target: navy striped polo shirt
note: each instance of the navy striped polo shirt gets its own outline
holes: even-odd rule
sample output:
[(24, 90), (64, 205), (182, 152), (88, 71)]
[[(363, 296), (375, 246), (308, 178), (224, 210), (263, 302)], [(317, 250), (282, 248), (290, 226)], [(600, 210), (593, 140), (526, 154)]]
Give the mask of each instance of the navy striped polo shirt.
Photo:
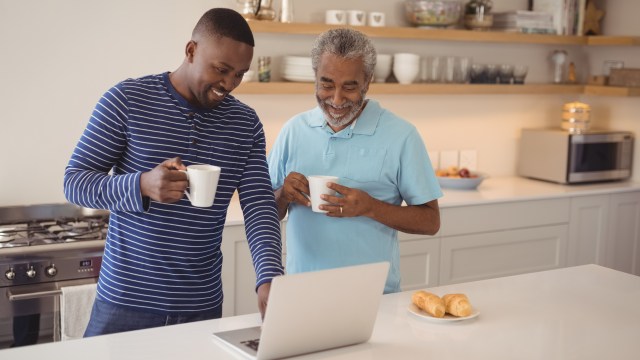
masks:
[[(265, 157), (265, 138), (262, 125), (254, 110), (228, 94), (217, 108), (205, 110), (194, 108), (170, 84), (168, 73), (124, 80), (106, 92), (98, 102), (65, 170), (64, 179), (65, 196), (71, 202), (85, 207), (111, 210), (108, 231), (98, 285), (98, 297), (112, 303), (138, 310), (163, 314), (207, 313), (220, 309), (223, 299), (221, 277), (222, 255), (220, 247), (227, 209), (232, 196), (237, 189), (245, 220), (245, 228), (257, 277), (257, 286), (282, 273), (280, 226)], [(222, 168), (214, 204), (209, 208), (192, 207), (186, 197), (173, 204), (160, 203), (141, 196), (140, 176), (165, 160), (180, 156), (184, 164), (212, 164)]]

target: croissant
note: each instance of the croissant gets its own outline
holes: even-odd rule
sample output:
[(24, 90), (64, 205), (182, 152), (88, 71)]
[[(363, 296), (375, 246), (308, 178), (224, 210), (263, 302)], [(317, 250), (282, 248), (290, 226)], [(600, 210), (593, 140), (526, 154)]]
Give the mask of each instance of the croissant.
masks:
[(465, 294), (447, 294), (442, 297), (445, 304), (446, 312), (454, 316), (461, 317), (469, 316), (472, 312), (472, 308), (470, 302)]
[(415, 292), (412, 296), (412, 302), (419, 308), (434, 317), (440, 318), (444, 317), (445, 313), (445, 303), (441, 298), (434, 294), (421, 290)]

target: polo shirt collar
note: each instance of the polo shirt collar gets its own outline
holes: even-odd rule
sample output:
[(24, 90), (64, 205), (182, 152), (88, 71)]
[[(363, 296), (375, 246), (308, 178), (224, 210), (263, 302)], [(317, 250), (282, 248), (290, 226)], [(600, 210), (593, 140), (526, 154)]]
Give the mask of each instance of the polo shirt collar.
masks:
[[(350, 133), (364, 135), (372, 135), (375, 131), (383, 111), (378, 102), (372, 99), (367, 99), (367, 103), (363, 111), (357, 119), (355, 127), (351, 129), (348, 127), (341, 131), (347, 130), (351, 130)], [(308, 120), (308, 125), (311, 127), (328, 127), (321, 108), (318, 105), (313, 111), (313, 115)]]

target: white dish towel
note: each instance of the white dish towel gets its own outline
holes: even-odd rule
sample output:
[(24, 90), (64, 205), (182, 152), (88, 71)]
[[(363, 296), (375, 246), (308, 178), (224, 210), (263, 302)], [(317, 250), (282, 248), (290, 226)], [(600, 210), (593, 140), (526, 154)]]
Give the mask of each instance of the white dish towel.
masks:
[(85, 285), (69, 286), (61, 288), (62, 293), (60, 297), (61, 341), (82, 338), (85, 330), (88, 323), (96, 293), (97, 284), (87, 284)]

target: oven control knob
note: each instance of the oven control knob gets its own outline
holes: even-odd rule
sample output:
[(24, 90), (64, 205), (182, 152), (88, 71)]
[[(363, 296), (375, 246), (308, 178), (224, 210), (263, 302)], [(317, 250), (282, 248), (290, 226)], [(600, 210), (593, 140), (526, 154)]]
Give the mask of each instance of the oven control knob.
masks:
[(57, 267), (56, 269), (55, 265), (51, 265), (46, 268), (46, 275), (50, 277), (54, 277), (58, 272)]
[(14, 280), (16, 275), (15, 270), (14, 272), (13, 268), (11, 268), (5, 272), (5, 277), (9, 280)]
[(30, 266), (28, 270), (26, 272), (27, 277), (30, 278), (35, 278), (36, 274), (36, 270), (32, 267), (34, 266)]

